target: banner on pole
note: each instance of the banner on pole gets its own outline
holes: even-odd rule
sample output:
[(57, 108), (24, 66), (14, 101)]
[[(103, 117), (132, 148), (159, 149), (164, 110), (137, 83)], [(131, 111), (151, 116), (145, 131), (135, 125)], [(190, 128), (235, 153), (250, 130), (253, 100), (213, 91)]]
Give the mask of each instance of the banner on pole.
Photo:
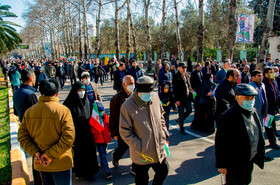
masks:
[(250, 15), (241, 14), (239, 15), (238, 16), (236, 40), (236, 43), (251, 43), (253, 42), (254, 28), (255, 16), (254, 14)]
[(44, 43), (44, 47), (45, 55), (47, 56), (51, 56), (51, 43)]

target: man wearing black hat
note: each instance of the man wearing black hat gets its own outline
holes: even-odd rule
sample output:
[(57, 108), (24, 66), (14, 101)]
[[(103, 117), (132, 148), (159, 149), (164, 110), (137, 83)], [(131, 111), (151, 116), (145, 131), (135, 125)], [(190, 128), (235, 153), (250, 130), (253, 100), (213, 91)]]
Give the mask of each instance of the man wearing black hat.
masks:
[(253, 163), (257, 164), (262, 170), (264, 166), (264, 140), (261, 123), (257, 113), (254, 107), (255, 97), (258, 93), (251, 85), (245, 84), (240, 84), (235, 88), (236, 98), (234, 105), (219, 117), (218, 122), (215, 143), (216, 166), (221, 174), (226, 174), (226, 184), (233, 185), (250, 184), (251, 180), (251, 176), (253, 169)]
[(169, 138), (169, 133), (166, 127), (164, 117), (163, 118), (164, 111), (157, 93), (153, 92), (154, 84), (154, 80), (147, 76), (143, 76), (136, 81), (136, 91), (122, 104), (120, 112), (119, 130), (121, 138), (128, 144), (130, 151), (130, 156), (134, 164), (134, 169), (136, 173), (135, 181), (136, 185), (148, 185), (149, 179), (148, 171), (152, 167), (155, 173), (153, 184), (163, 184), (164, 181), (168, 174), (168, 163), (166, 159), (167, 155), (165, 148), (166, 138)]
[(54, 79), (40, 81), (39, 89), (42, 96), (39, 98), (39, 102), (27, 110), (24, 115), (21, 125), (18, 132), (18, 139), (22, 148), (31, 156), (33, 157), (35, 170), (40, 171), (40, 173), (44, 184), (57, 184), (70, 185), (72, 181), (72, 172), (73, 164), (72, 147), (75, 137), (75, 130), (70, 110), (63, 105), (59, 104), (58, 93), (59, 83)]
[(180, 133), (184, 135), (186, 135), (186, 133), (184, 129), (184, 120), (190, 115), (192, 111), (191, 102), (193, 99), (192, 90), (190, 82), (189, 77), (186, 72), (186, 67), (187, 67), (185, 63), (181, 62), (178, 66), (178, 73), (174, 75), (174, 78), (172, 82), (173, 85), (174, 97), (177, 107), (178, 105), (179, 119), (176, 120), (180, 127)]

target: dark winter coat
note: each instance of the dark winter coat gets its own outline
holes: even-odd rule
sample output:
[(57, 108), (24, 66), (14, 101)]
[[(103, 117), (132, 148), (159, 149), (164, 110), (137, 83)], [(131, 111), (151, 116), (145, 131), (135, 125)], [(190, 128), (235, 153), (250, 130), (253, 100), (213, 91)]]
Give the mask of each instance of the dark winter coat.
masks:
[(242, 114), (246, 116), (253, 115), (259, 130), (259, 140), (257, 149), (257, 153), (251, 162), (253, 162), (263, 169), (264, 165), (264, 140), (263, 133), (260, 120), (255, 110), (252, 113), (240, 107), (236, 101), (235, 104), (228, 110), (221, 115), (218, 120), (218, 124), (215, 141), (216, 166), (218, 168), (235, 168), (241, 169), (245, 166), (250, 162), (251, 153), (251, 149), (250, 142), (248, 134), (244, 120)]
[(226, 79), (221, 83), (220, 83), (215, 92), (215, 95), (217, 104), (216, 113), (216, 118), (218, 118), (223, 112), (227, 110), (233, 105), (235, 100), (235, 96), (234, 87), (231, 82), (230, 82)]

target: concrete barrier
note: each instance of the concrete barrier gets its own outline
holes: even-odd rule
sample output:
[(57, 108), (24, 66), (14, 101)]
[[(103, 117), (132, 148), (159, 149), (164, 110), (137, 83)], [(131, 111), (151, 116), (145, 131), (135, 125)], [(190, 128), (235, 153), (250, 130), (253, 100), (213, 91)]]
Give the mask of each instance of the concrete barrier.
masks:
[(18, 130), (19, 126), (19, 122), (17, 116), (14, 115), (13, 102), (13, 96), (11, 88), (9, 83), (8, 82), (9, 91), (8, 91), (9, 111), (10, 131), (10, 137), (11, 145), (10, 158), (12, 175), (11, 176), (11, 185), (28, 185), (30, 184), (30, 180), (28, 172), (28, 168), (27, 166), (25, 153), (17, 140)]

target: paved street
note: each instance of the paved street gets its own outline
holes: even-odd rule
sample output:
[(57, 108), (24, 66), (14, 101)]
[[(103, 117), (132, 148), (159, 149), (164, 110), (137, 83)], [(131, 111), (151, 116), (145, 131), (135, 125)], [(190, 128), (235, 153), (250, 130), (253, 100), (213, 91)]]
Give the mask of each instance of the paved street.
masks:
[[(186, 130), (189, 135), (184, 136), (179, 133), (175, 120), (178, 116), (177, 113), (172, 112), (170, 117), (171, 123), (170, 131), (174, 135), (169, 139), (170, 145), (170, 150), (172, 157), (168, 157), (168, 161), (170, 166), (169, 174), (164, 184), (169, 185), (177, 184), (178, 185), (192, 184), (209, 185), (221, 185), (221, 177), (215, 167), (214, 152), (214, 140), (215, 134), (209, 135), (205, 135), (205, 133), (194, 131), (189, 126), (193, 117), (193, 113), (185, 122)], [(113, 180), (105, 180), (102, 170), (95, 176), (95, 181), (91, 182), (85, 181), (82, 179), (76, 179), (73, 173), (73, 184), (76, 185), (91, 185), (89, 184), (100, 185), (108, 184), (121, 185), (134, 184), (134, 176), (129, 171), (131, 164), (128, 151), (125, 155), (121, 161), (120, 159), (120, 165), (118, 169), (114, 168), (111, 162), (111, 154), (113, 150), (117, 146), (115, 141), (113, 139), (109, 144), (107, 158), (109, 162), (109, 166), (112, 170), (113, 176)], [(266, 146), (268, 155), (274, 159), (270, 162), (266, 162), (264, 171), (255, 166), (254, 168), (252, 185), (276, 185), (280, 184), (279, 176), (280, 160), (280, 151), (272, 150)], [(99, 83), (98, 85), (106, 111), (109, 115), (109, 105), (111, 97), (115, 94), (111, 82), (106, 81), (102, 87)], [(65, 89), (59, 93), (60, 102), (62, 103), (65, 99), (71, 87), (69, 85), (69, 81), (68, 79)], [(150, 185), (154, 174), (152, 169), (149, 171), (150, 175)], [(280, 129), (280, 123), (278, 120), (277, 123), (278, 129)]]

